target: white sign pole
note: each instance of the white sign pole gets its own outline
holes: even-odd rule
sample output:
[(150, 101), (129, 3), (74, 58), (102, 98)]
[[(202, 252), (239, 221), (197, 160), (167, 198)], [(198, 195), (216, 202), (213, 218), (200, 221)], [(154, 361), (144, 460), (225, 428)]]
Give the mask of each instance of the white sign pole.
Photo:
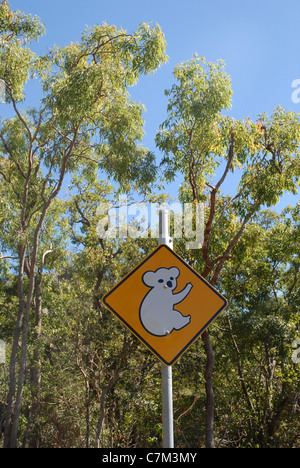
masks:
[[(174, 448), (173, 412), (172, 382), (172, 366), (167, 366), (162, 363), (162, 411), (163, 433), (163, 448)], [(169, 234), (169, 218), (167, 210), (159, 210), (159, 245), (164, 244), (168, 245), (173, 250), (173, 241)]]

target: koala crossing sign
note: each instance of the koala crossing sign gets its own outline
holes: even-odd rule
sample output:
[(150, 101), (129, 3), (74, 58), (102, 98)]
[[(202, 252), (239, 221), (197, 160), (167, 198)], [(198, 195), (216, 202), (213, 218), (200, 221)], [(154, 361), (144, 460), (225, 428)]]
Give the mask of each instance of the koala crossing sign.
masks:
[(177, 279), (181, 273), (177, 267), (170, 268), (160, 268), (155, 271), (147, 271), (142, 278), (143, 282), (146, 286), (151, 288), (144, 297), (140, 307), (140, 320), (146, 331), (155, 336), (164, 336), (168, 335), (174, 330), (179, 330), (188, 325), (191, 319), (190, 315), (186, 316), (182, 315), (180, 311), (176, 310), (174, 306), (181, 303), (187, 297), (193, 286), (189, 282), (181, 292), (173, 293), (177, 286)]
[(227, 300), (214, 288), (171, 249), (166, 244), (161, 244), (103, 297), (103, 304), (142, 342), (166, 365), (170, 366), (174, 364), (191, 345), (209, 326), (227, 305)]

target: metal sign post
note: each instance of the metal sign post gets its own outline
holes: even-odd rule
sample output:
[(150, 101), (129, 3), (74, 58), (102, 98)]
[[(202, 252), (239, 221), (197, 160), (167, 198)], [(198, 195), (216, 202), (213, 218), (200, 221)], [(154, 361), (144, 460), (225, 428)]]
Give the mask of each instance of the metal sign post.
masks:
[(144, 344), (162, 361), (162, 408), (163, 430), (163, 448), (174, 448), (172, 381), (172, 366), (217, 317), (227, 305), (227, 300), (181, 258), (173, 251), (173, 242), (169, 235), (169, 214), (167, 210), (159, 210), (159, 245), (102, 298), (103, 304)]
[[(174, 448), (174, 441), (173, 418), (173, 406), (172, 383), (172, 366), (167, 366), (162, 363), (162, 412), (163, 434), (163, 448)], [(173, 241), (169, 235), (169, 218), (167, 210), (159, 210), (159, 245), (164, 244), (168, 245), (173, 250)]]

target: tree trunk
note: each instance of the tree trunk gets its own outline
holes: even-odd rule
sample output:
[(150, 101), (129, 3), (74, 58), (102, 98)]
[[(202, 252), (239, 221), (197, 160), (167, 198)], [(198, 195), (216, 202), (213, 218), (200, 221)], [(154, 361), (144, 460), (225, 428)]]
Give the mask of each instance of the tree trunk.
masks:
[[(35, 293), (36, 302), (35, 305), (35, 320), (34, 343), (33, 360), (31, 370), (31, 381), (33, 386), (32, 395), (32, 406), (31, 410), (32, 414), (32, 427), (34, 428), (38, 422), (41, 404), (40, 398), (41, 380), (41, 345), (40, 341), (42, 326), (42, 285), (43, 273), (45, 258), (53, 250), (48, 250), (43, 253), (40, 267), (36, 278)], [(31, 445), (34, 449), (36, 446), (36, 436), (34, 435)]]
[(27, 348), (27, 342), (29, 327), (30, 311), (32, 303), (33, 296), (35, 284), (35, 280), (34, 269), (32, 269), (31, 274), (28, 294), (27, 296), (26, 307), (24, 312), (23, 325), (22, 335), (21, 352), (19, 374), (17, 393), (16, 400), (12, 422), (11, 434), (10, 441), (10, 448), (17, 448), (18, 429), (24, 385), (26, 368)]
[(40, 400), (41, 374), (41, 356), (40, 341), (42, 321), (42, 270), (39, 271), (36, 279), (35, 298), (35, 327), (33, 339), (34, 341), (34, 346), (32, 363), (30, 371), (30, 378), (32, 385), (32, 403), (29, 417), (30, 421), (28, 424), (29, 444), (30, 448), (39, 448), (38, 435), (38, 423), (41, 403)]
[(25, 259), (25, 247), (21, 246), (19, 250), (19, 258), (18, 291), (19, 307), (15, 330), (14, 334), (11, 354), (9, 366), (9, 385), (7, 403), (7, 409), (5, 418), (4, 439), (4, 448), (9, 448), (10, 446), (11, 433), (14, 410), (15, 399), (16, 381), (16, 367), (18, 350), (19, 340), (22, 328), (22, 323), (25, 306), (25, 301), (23, 289), (23, 282)]
[(100, 401), (100, 415), (98, 420), (96, 434), (95, 443), (95, 447), (97, 450), (100, 446), (100, 438), (103, 426), (103, 424), (105, 416), (105, 399), (109, 389), (108, 387), (104, 387), (102, 390)]
[(41, 333), (42, 301), (42, 296), (41, 285), (42, 275), (40, 274), (37, 280), (36, 291), (36, 303), (35, 307), (36, 313), (34, 338), (34, 343), (33, 360), (31, 372), (31, 380), (33, 385), (34, 391), (34, 400), (38, 407), (39, 406), (40, 396), (41, 372), (41, 360), (40, 339)]
[(214, 437), (214, 393), (212, 381), (212, 378), (215, 360), (215, 354), (211, 344), (208, 329), (201, 335), (203, 341), (207, 357), (207, 361), (205, 375), (205, 386), (207, 399), (206, 400), (205, 426), (205, 444), (206, 448), (215, 448)]
[[(8, 406), (5, 432), (4, 447), (9, 448), (17, 448), (18, 429), (25, 378), (27, 353), (27, 341), (29, 329), (30, 312), (32, 305), (36, 282), (35, 272), (38, 248), (38, 244), (39, 236), (50, 202), (44, 205), (43, 211), (34, 235), (33, 251), (31, 256), (30, 265), (27, 273), (29, 284), (26, 300), (25, 301), (23, 287), (25, 265), (26, 247), (20, 246), (20, 262), (18, 284), (19, 311), (18, 316), (11, 355), (10, 372), (9, 392), (8, 397)], [(16, 388), (16, 365), (19, 340), (22, 331), (21, 350), (19, 372), (17, 391), (15, 398)]]

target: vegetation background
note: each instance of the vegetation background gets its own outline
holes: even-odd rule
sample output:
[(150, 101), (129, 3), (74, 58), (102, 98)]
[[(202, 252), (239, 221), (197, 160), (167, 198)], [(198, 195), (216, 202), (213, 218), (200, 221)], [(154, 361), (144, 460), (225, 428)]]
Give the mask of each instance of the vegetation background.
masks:
[[(144, 107), (132, 99), (129, 90), (142, 77), (150, 74), (166, 63), (166, 40), (159, 24), (142, 23), (134, 33), (105, 23), (84, 29), (79, 42), (54, 47), (41, 55), (33, 51), (35, 42), (46, 30), (40, 18), (12, 10), (8, 2), (0, 1), (0, 77), (5, 83), (6, 101), (12, 115), (1, 119), (0, 132), (0, 337), (6, 342), (7, 360), (0, 367), (0, 436), (4, 447), (160, 447), (162, 434), (160, 364), (101, 304), (102, 296), (156, 246), (157, 241), (149, 238), (99, 240), (96, 230), (100, 217), (97, 208), (101, 202), (115, 203), (120, 194), (126, 194), (129, 201), (163, 202), (166, 198), (164, 186), (180, 177), (177, 195), (180, 202), (205, 203), (204, 243), (201, 249), (186, 251), (184, 238), (175, 240), (174, 249), (229, 300), (229, 307), (174, 366), (174, 418), (176, 447), (289, 448), (299, 447), (299, 365), (292, 360), (294, 342), (299, 336), (299, 202), (280, 211), (271, 210), (286, 193), (297, 194), (300, 170), (299, 153), (300, 129), (299, 115), (278, 105), (270, 115), (262, 113), (255, 119), (238, 120), (227, 114), (232, 104), (232, 83), (223, 61), (208, 62), (197, 54), (174, 67), (173, 83), (165, 93), (167, 101), (166, 114), (156, 132), (155, 145), (162, 155), (161, 162), (143, 143)], [(37, 79), (42, 91), (39, 104), (29, 108), (25, 96), (25, 86), (32, 79)], [(235, 186), (232, 194), (222, 190), (225, 183)], [(67, 196), (61, 197), (62, 187), (68, 187)]]

